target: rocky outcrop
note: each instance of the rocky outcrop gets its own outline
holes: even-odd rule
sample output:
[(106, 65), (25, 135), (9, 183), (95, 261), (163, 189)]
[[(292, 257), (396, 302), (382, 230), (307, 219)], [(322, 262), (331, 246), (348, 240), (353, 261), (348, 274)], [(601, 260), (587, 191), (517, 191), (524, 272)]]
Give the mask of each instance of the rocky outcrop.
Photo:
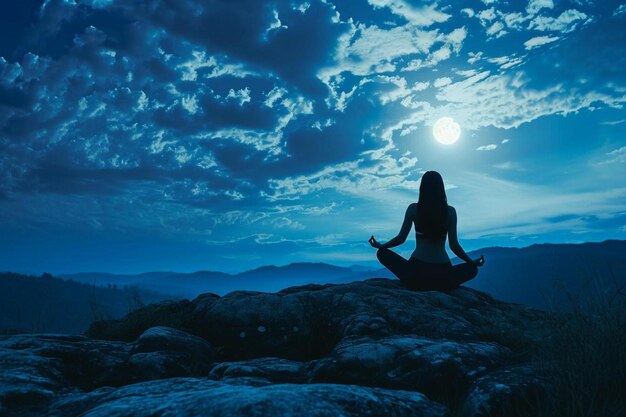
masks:
[(83, 417), (106, 417), (171, 415), (182, 416), (254, 416), (277, 417), (304, 416), (388, 416), (407, 417), (411, 416), (440, 417), (449, 416), (446, 407), (428, 400), (424, 395), (416, 392), (366, 388), (355, 385), (323, 384), (271, 384), (242, 379), (225, 382), (203, 379), (176, 378), (131, 385), (117, 389), (104, 389), (86, 396), (76, 396), (52, 407), (49, 416), (66, 416), (79, 411)]
[(545, 384), (531, 362), (532, 349), (547, 335), (548, 313), (498, 301), (486, 294), (463, 287), (449, 293), (408, 291), (395, 280), (374, 279), (343, 285), (313, 285), (289, 288), (277, 293), (237, 291), (222, 297), (209, 293), (192, 300), (148, 306), (120, 320), (94, 323), (86, 336), (42, 335), (4, 337), (0, 342), (0, 412), (16, 415), (86, 416), (115, 415), (166, 415), (175, 408), (178, 415), (281, 416), (291, 415), (348, 416), (372, 415), (421, 416), (461, 415), (466, 416), (505, 415), (512, 403), (519, 412), (532, 403), (524, 399), (545, 394)]

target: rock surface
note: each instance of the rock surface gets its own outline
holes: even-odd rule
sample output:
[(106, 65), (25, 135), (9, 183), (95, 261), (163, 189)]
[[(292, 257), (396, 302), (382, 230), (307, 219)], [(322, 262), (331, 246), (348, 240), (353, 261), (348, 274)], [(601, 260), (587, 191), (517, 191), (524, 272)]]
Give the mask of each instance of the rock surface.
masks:
[(83, 411), (85, 417), (147, 416), (164, 415), (189, 416), (257, 416), (278, 417), (301, 416), (384, 416), (388, 415), (400, 417), (408, 416), (443, 417), (448, 415), (446, 408), (429, 400), (422, 394), (415, 392), (368, 388), (352, 385), (326, 384), (254, 384), (244, 380), (223, 382), (200, 379), (175, 378), (131, 385), (113, 390), (104, 390), (83, 402), (66, 403), (50, 411), (50, 416), (64, 416), (70, 409)]
[(342, 285), (312, 285), (288, 288), (277, 293), (238, 291), (225, 295), (204, 294), (192, 301), (170, 302), (146, 307), (120, 320), (94, 323), (86, 336), (42, 335), (0, 337), (0, 415), (25, 416), (35, 415), (66, 416), (168, 415), (175, 409), (178, 415), (253, 416), (358, 416), (362, 415), (427, 416), (481, 416), (503, 414), (511, 404), (522, 404), (530, 395), (542, 395), (544, 383), (530, 363), (530, 352), (546, 336), (548, 313), (513, 304), (502, 303), (481, 292), (461, 287), (449, 293), (408, 291), (396, 280), (374, 279)]

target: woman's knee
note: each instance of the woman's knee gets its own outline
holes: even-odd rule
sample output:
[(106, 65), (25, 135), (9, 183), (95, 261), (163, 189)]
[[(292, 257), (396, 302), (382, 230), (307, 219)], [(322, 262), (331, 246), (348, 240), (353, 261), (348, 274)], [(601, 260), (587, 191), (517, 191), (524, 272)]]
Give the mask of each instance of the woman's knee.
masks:
[(477, 274), (478, 272), (478, 268), (476, 264), (472, 263), (467, 265), (469, 265), (469, 274), (471, 278), (474, 278)]
[(453, 267), (451, 275), (452, 283), (455, 286), (461, 285), (461, 284), (474, 278), (478, 274), (478, 269), (476, 265), (472, 263), (463, 263), (465, 264), (460, 264)]
[(389, 251), (389, 249), (385, 248), (379, 248), (377, 251), (376, 256), (377, 254), (377, 259), (382, 263)]

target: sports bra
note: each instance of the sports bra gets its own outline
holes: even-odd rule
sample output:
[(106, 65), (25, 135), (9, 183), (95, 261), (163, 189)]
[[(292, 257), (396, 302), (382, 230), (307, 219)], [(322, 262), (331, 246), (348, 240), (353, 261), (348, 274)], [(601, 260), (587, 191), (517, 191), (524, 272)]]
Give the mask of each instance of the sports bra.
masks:
[[(419, 239), (427, 239), (431, 240), (430, 238), (421, 233), (416, 231), (416, 238)], [(441, 238), (436, 240), (441, 240), (445, 241), (447, 232), (446, 233), (441, 235), (440, 237)]]
[[(434, 240), (432, 239), (421, 232), (418, 231), (417, 219), (415, 218), (413, 222), (414, 224), (416, 236), (417, 239), (423, 239)], [(447, 235), (449, 223), (449, 219), (450, 218), (446, 217), (446, 225), (445, 230), (442, 235), (440, 235), (438, 239), (434, 239), (436, 240), (440, 240), (445, 241)]]

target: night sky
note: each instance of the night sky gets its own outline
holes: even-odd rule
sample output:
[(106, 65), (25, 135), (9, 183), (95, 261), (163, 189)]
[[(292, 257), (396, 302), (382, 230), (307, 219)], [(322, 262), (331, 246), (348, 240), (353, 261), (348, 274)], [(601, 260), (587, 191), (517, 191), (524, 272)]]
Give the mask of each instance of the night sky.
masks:
[[(617, 1), (565, 0), (424, 2), (404, 0), (329, 0), (325, 1), (197, 0), (24, 0), (3, 3), (0, 18), (0, 270), (63, 273), (86, 271), (121, 272), (218, 270), (239, 271), (262, 265), (301, 262), (374, 265), (375, 254), (366, 241), (373, 234), (383, 242), (397, 234), (407, 205), (417, 199), (420, 176), (427, 170), (439, 170), (446, 183), (449, 203), (458, 209), (460, 242), (467, 251), (487, 246), (525, 246), (533, 243), (598, 241), (626, 237), (626, 4)], [(459, 140), (450, 146), (436, 142), (431, 131), (436, 119), (451, 116), (462, 128)], [(399, 252), (408, 257), (414, 246), (413, 234)]]

